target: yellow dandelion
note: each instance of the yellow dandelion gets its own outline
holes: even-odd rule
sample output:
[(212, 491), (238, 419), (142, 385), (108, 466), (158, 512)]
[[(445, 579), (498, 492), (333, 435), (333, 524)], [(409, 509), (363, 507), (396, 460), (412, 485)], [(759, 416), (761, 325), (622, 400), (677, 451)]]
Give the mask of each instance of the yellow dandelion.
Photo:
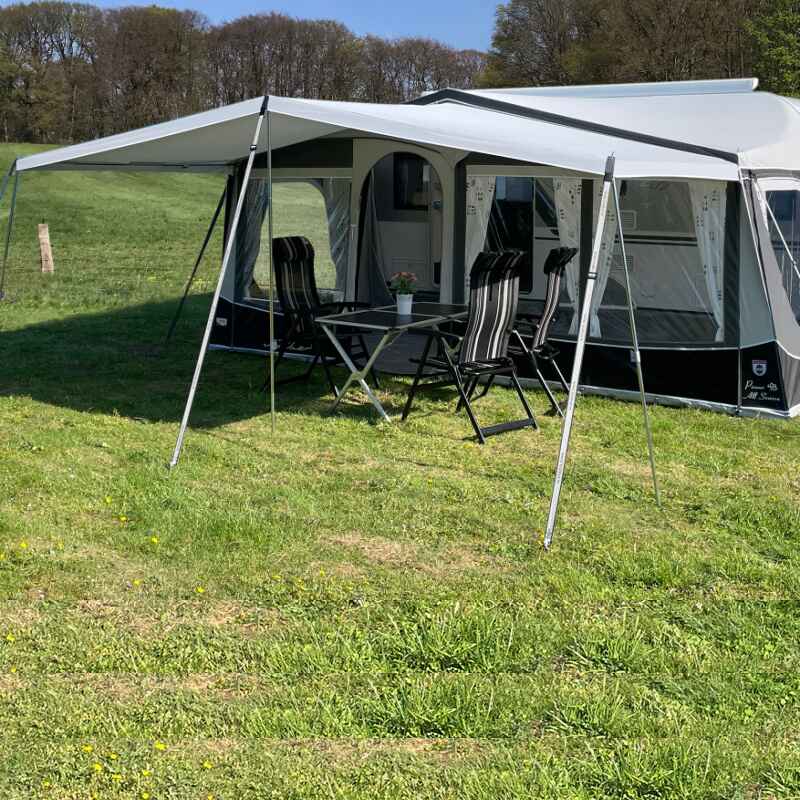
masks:
[(19, 543), (19, 547), (22, 549), (27, 549), (28, 547), (28, 542), (25, 540), (21, 540)]
[(146, 791), (142, 791), (140, 796), (142, 800), (149, 800), (150, 798), (150, 794)]
[(112, 780), (116, 783), (120, 783), (122, 780), (122, 775), (119, 773), (114, 773), (112, 776)]
[(11, 666), (9, 671), (13, 674), (17, 673), (17, 667), (15, 666)]
[(112, 503), (112, 497), (109, 495), (108, 494), (105, 498), (105, 502), (108, 506), (109, 505)]
[(94, 748), (92, 744), (91, 743), (87, 743), (82, 746), (82, 748), (83, 752), (88, 753), (89, 753), (93, 752)]
[(151, 536), (150, 538), (150, 542), (155, 545), (159, 543), (159, 538), (156, 536)]
[(212, 769), (213, 765), (210, 761), (207, 760), (203, 762), (202, 767), (209, 770)]
[(0, 561), (4, 561), (6, 557), (5, 553), (4, 552), (0, 552)]
[(51, 786), (51, 782), (48, 780), (43, 780), (41, 786), (42, 784), (42, 788), (48, 788)]
[(141, 773), (143, 777), (149, 777), (152, 773), (150, 770), (146, 769), (142, 769)]
[(205, 593), (205, 588), (202, 586), (197, 585), (199, 586), (196, 586), (195, 591), (197, 594), (201, 594)]
[(5, 638), (6, 642), (10, 643), (14, 643), (16, 639), (15, 638), (14, 634), (12, 632), (8, 632)]
[(154, 741), (154, 748), (159, 751), (164, 751), (167, 749), (167, 745), (164, 743), (160, 741), (156, 741), (155, 743)]
[(97, 773), (99, 773), (103, 771), (103, 765), (98, 762), (96, 762), (91, 766), (93, 766), (93, 770)]
[(140, 586), (142, 582), (141, 579), (134, 579), (132, 582), (133, 586), (136, 587)]
[(124, 524), (125, 523), (128, 521), (128, 517), (125, 515), (119, 515), (118, 519), (119, 519), (120, 522)]
[(119, 755), (113, 752), (109, 754), (109, 758), (112, 760), (117, 760), (118, 756)]

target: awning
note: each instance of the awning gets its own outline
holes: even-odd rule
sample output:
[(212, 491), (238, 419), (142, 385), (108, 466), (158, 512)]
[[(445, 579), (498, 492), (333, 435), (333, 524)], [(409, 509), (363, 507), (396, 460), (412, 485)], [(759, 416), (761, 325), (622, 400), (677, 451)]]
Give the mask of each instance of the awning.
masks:
[[(699, 178), (717, 180), (738, 180), (738, 165), (724, 159), (588, 130), (566, 123), (553, 123), (447, 101), (428, 106), (354, 103), (271, 97), (269, 101), (272, 143), (274, 149), (327, 136), (374, 136), (467, 153), (480, 153), (592, 175), (603, 175), (606, 156), (615, 154), (618, 178)], [(159, 170), (226, 171), (246, 157), (263, 99), (259, 98), (121, 134), (22, 158), (17, 163), (18, 172), (37, 170)], [(262, 131), (257, 150), (266, 152), (266, 131)]]

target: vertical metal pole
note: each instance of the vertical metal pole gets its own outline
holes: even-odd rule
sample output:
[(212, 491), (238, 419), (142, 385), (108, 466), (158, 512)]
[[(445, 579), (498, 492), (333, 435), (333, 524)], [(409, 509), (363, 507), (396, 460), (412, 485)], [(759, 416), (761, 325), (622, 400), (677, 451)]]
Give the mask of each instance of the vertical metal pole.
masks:
[(176, 443), (170, 464), (170, 468), (174, 468), (177, 464), (182, 447), (184, 437), (208, 346), (216, 312), (242, 209), (255, 155), (257, 150), (261, 129), (267, 105), (267, 97), (265, 97), (257, 121), (255, 131), (249, 152), (247, 164), (234, 215), (226, 244), (220, 273), (212, 301), (200, 351), (198, 357)]
[[(2, 265), (0, 269), (0, 301), (5, 297), (4, 288), (7, 262), (10, 248), (15, 212), (19, 179), (19, 173), (14, 170), (14, 180), (8, 220), (7, 224)], [(5, 190), (5, 186), (10, 175), (10, 171), (3, 186), (3, 193)]]
[(566, 411), (563, 421), (562, 434), (546, 530), (544, 536), (544, 548), (549, 548), (554, 532), (569, 445), (572, 424), (576, 404), (583, 358), (590, 320), (592, 299), (596, 284), (597, 272), (613, 177), (615, 159), (612, 154), (607, 159), (597, 224), (587, 279), (582, 301), (582, 307)]
[(2, 184), (0, 186), (0, 203), (1, 203), (7, 189), (8, 184), (12, 175), (15, 173), (17, 160), (15, 159), (11, 164), (9, 168), (3, 178)]
[(644, 385), (640, 351), (636, 326), (634, 309), (622, 222), (620, 203), (616, 181), (612, 181), (612, 186), (617, 222), (617, 230), (619, 238), (622, 256), (628, 304), (629, 317), (636, 368), (643, 413), (643, 417), (647, 440), (656, 503), (660, 508), (661, 504), (659, 485), (657, 477), (652, 434)]
[(224, 203), (227, 191), (227, 183), (226, 187), (223, 191), (206, 234), (192, 271), (188, 280), (182, 297), (180, 301), (165, 338), (164, 344), (165, 348), (169, 343), (173, 334), (182, 312), (186, 300), (214, 229), (219, 215)]
[(267, 175), (268, 209), (269, 281), (269, 371), (271, 431), (275, 434), (275, 395), (274, 326), (274, 274), (273, 251), (273, 198), (272, 165), (271, 120), (269, 108), (267, 108), (266, 122), (267, 138)]

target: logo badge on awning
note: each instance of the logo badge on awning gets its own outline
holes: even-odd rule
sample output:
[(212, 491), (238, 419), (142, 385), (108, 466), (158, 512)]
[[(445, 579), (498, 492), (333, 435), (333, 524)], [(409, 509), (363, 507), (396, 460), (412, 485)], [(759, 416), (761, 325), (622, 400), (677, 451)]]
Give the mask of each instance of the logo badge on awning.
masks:
[(767, 372), (768, 362), (765, 360), (752, 360), (752, 370), (753, 374), (757, 377), (761, 377), (765, 376)]

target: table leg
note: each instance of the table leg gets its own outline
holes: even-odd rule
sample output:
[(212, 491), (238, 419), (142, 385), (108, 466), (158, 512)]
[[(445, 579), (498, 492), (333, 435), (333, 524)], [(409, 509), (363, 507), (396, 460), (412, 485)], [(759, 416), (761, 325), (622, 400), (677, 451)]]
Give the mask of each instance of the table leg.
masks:
[(374, 394), (365, 379), (383, 349), (396, 339), (404, 331), (387, 331), (380, 340), (363, 369), (359, 370), (350, 358), (345, 349), (338, 340), (333, 332), (324, 323), (320, 323), (322, 327), (346, 365), (351, 372), (332, 406), (331, 413), (335, 412), (349, 387), (357, 381), (382, 418), (389, 422), (389, 417), (380, 402)]

